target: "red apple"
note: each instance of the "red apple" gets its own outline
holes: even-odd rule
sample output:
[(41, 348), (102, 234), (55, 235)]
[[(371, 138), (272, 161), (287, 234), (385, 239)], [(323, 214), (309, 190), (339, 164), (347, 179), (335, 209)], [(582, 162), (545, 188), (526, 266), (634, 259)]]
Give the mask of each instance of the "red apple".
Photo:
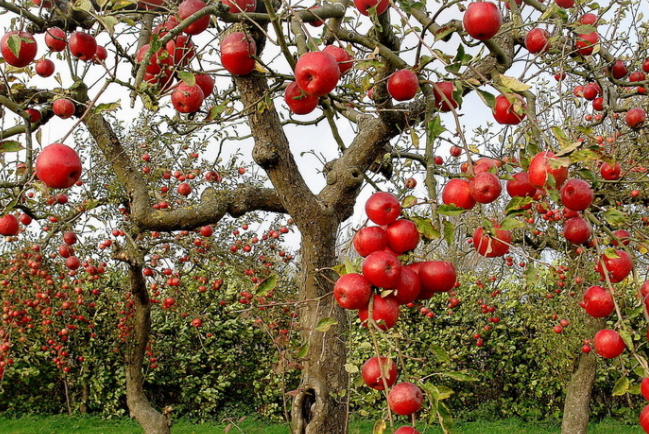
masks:
[(596, 333), (594, 339), (595, 351), (601, 356), (607, 359), (611, 359), (618, 356), (626, 349), (626, 345), (618, 332), (610, 329), (603, 329)]
[(350, 273), (340, 277), (335, 284), (333, 289), (334, 297), (340, 306), (345, 309), (361, 309), (366, 307), (372, 294), (372, 288), (369, 281), (362, 274)]
[(394, 433), (395, 434), (420, 434), (420, 432), (414, 428), (410, 426), (401, 426), (401, 427), (397, 429)]
[(366, 385), (376, 390), (385, 390), (385, 384), (387, 383), (388, 388), (394, 385), (398, 376), (398, 371), (396, 363), (391, 358), (385, 357), (377, 357), (375, 356), (368, 359), (363, 365), (361, 369), (361, 375)]
[(388, 289), (396, 287), (400, 279), (401, 265), (399, 259), (393, 254), (383, 251), (377, 251), (368, 255), (363, 262), (362, 267), (363, 274), (372, 285), (379, 287)]
[(617, 230), (612, 232), (613, 237), (611, 240), (611, 244), (617, 248), (620, 244), (625, 245), (630, 245), (629, 244), (631, 240), (631, 236), (629, 232), (623, 229), (622, 229)]
[(368, 199), (365, 205), (365, 212), (370, 220), (379, 225), (387, 225), (395, 221), (399, 216), (401, 212), (401, 206), (398, 199), (393, 194), (385, 192), (376, 192)]
[(298, 85), (297, 82), (293, 81), (287, 87), (284, 94), (284, 99), (290, 110), (297, 115), (302, 115), (310, 113), (317, 107), (319, 101), (318, 97), (306, 94)]
[(75, 104), (71, 101), (64, 98), (60, 98), (55, 100), (52, 104), (52, 109), (53, 113), (63, 119), (70, 118), (75, 112)]
[(611, 75), (616, 79), (620, 79), (624, 78), (627, 74), (628, 70), (625, 64), (622, 60), (616, 60), (614, 64), (610, 67)]
[(173, 61), (176, 65), (185, 66), (189, 64), (196, 54), (196, 49), (195, 45), (187, 35), (178, 35), (177, 37), (166, 44), (165, 48), (172, 57)]
[[(384, 298), (377, 294), (372, 297), (373, 303), (373, 315), (372, 317), (378, 328), (385, 331), (393, 327), (398, 320), (399, 314), (399, 306), (396, 301), (391, 295)], [(368, 325), (367, 321), (369, 316), (369, 303), (367, 306), (359, 310), (359, 318), (362, 324), (367, 327)]]
[(20, 68), (29, 65), (36, 57), (38, 46), (36, 41), (32, 35), (26, 32), (10, 31), (4, 35), (0, 41), (0, 50), (6, 63), (12, 66)]
[(388, 225), (386, 230), (387, 234), (388, 246), (392, 251), (399, 255), (405, 252), (415, 249), (419, 243), (420, 236), (415, 223), (407, 219), (399, 219)]
[(511, 233), (507, 230), (498, 229), (498, 225), (495, 225), (495, 235), (493, 236), (486, 233), (482, 227), (478, 227), (474, 232), (473, 237), (473, 244), (478, 254), (487, 257), (496, 257), (503, 256), (509, 252), (509, 246), (511, 243)]
[(36, 123), (40, 121), (42, 116), (40, 111), (37, 110), (32, 108), (27, 108), (26, 111), (30, 116), (30, 120), (32, 123)]
[[(184, 0), (178, 7), (178, 16), (180, 20), (184, 20), (195, 13), (206, 7), (206, 4), (200, 0)], [(196, 35), (201, 33), (206, 30), (210, 22), (210, 15), (208, 14), (193, 22), (184, 29), (182, 32), (188, 35)]]
[(251, 73), (255, 68), (255, 59), (252, 57), (256, 55), (257, 48), (254, 40), (242, 32), (233, 32), (224, 38), (221, 43), (221, 61), (224, 68), (234, 75), (246, 75)]
[(94, 37), (87, 33), (78, 31), (71, 34), (68, 43), (71, 54), (76, 57), (85, 62), (91, 61), (95, 55), (97, 48), (97, 43)]
[(587, 242), (590, 238), (592, 234), (592, 228), (587, 221), (580, 217), (574, 217), (565, 221), (563, 234), (566, 240), (573, 244), (583, 244)]
[(544, 53), (548, 51), (550, 47), (550, 43), (549, 40), (550, 36), (548, 32), (544, 29), (538, 28), (534, 28), (527, 33), (525, 40), (525, 46), (528, 51), (533, 54)]
[(387, 82), (387, 90), (391, 97), (398, 101), (405, 101), (414, 98), (419, 88), (419, 83), (417, 75), (412, 71), (407, 69), (403, 69), (395, 72), (390, 76)]
[(574, 6), (575, 2), (574, 0), (555, 0), (555, 3), (560, 7), (566, 9), (571, 8)]
[(389, 0), (354, 0), (354, 3), (358, 11), (363, 15), (368, 16), (370, 8), (374, 7), (377, 15), (381, 15), (386, 11), (390, 4)]
[(587, 314), (595, 318), (603, 318), (612, 314), (615, 309), (615, 305), (613, 297), (610, 291), (600, 286), (592, 286), (584, 292), (582, 306), (586, 311)]
[(45, 43), (48, 48), (53, 52), (58, 52), (62, 51), (66, 48), (67, 44), (67, 40), (66, 33), (61, 29), (57, 27), (52, 27), (47, 30), (45, 34)]
[(12, 236), (17, 235), (19, 231), (19, 227), (18, 220), (14, 215), (10, 214), (6, 214), (0, 218), (0, 235), (5, 236)]
[(568, 175), (568, 167), (555, 165), (551, 162), (557, 158), (553, 152), (548, 151), (538, 153), (531, 161), (528, 169), (529, 175), (529, 180), (532, 185), (538, 188), (545, 188), (548, 184), (548, 175), (552, 175), (554, 179), (554, 188), (560, 188), (565, 181)]
[(79, 268), (81, 264), (80, 260), (75, 256), (70, 256), (65, 260), (64, 264), (67, 268), (71, 270), (75, 270)]
[(71, 148), (63, 144), (55, 143), (44, 148), (39, 154), (36, 160), (35, 167), (35, 173), (38, 178), (51, 188), (68, 188), (75, 184), (80, 177), (82, 170), (81, 161), (77, 153)]
[(420, 388), (414, 384), (407, 382), (401, 382), (403, 383), (396, 384), (390, 391), (388, 395), (388, 403), (391, 410), (399, 415), (407, 416), (416, 413), (421, 408), (423, 401), (423, 394)]
[(614, 253), (615, 257), (611, 257), (614, 255), (607, 255), (607, 253), (603, 253), (596, 267), (596, 272), (597, 270), (604, 279), (608, 271), (609, 280), (613, 283), (618, 283), (625, 279), (633, 269), (633, 262), (630, 256), (626, 251), (617, 249)]
[(442, 191), (442, 199), (445, 205), (453, 205), (468, 210), (472, 209), (475, 205), (476, 201), (472, 196), (469, 181), (461, 178), (453, 178), (447, 182)]
[(404, 305), (413, 302), (418, 298), (421, 291), (421, 281), (418, 273), (411, 268), (413, 267), (402, 267), (399, 281), (395, 289), (395, 291), (392, 295), (399, 305)]
[(583, 180), (574, 178), (567, 181), (560, 190), (561, 199), (564, 206), (575, 211), (582, 211), (586, 209), (591, 205), (594, 198), (594, 193), (589, 183)]
[(63, 235), (63, 241), (68, 245), (74, 245), (77, 241), (77, 237), (75, 233), (71, 231), (66, 231)]
[(417, 271), (420, 277), (421, 289), (418, 299), (430, 299), (435, 293), (446, 292), (450, 291), (455, 285), (457, 278), (456, 270), (452, 263), (444, 261), (425, 261), (417, 264)]
[(596, 83), (587, 83), (583, 88), (582, 95), (585, 99), (590, 101), (594, 100), (597, 96), (601, 94), (601, 87)]
[(323, 96), (334, 90), (340, 78), (340, 69), (336, 61), (331, 55), (321, 52), (308, 52), (302, 55), (298, 60), (295, 67), (295, 77), (299, 87), (308, 94), (317, 97)]
[(203, 92), (204, 99), (213, 94), (215, 82), (214, 79), (211, 75), (207, 74), (195, 74), (195, 84), (200, 87)]
[(603, 179), (608, 180), (615, 180), (619, 179), (621, 172), (621, 166), (616, 162), (612, 167), (608, 162), (604, 162), (600, 169), (600, 173)]
[(590, 55), (593, 53), (595, 46), (599, 40), (599, 36), (597, 32), (592, 32), (588, 34), (580, 34), (577, 39), (575, 43), (576, 48), (579, 53), (584, 56)]
[(597, 25), (598, 17), (597, 15), (591, 13), (587, 13), (582, 16), (579, 20), (579, 22), (583, 25), (588, 25), (595, 26)]
[(229, 7), (229, 13), (254, 12), (257, 5), (257, 0), (222, 0), (223, 4)]
[(640, 386), (640, 390), (642, 395), (645, 400), (649, 401), (649, 378), (643, 378), (641, 381)]
[(340, 76), (342, 76), (348, 72), (353, 66), (353, 59), (351, 55), (344, 49), (340, 47), (333, 45), (327, 45), (323, 50), (323, 52), (332, 56), (336, 61), (339, 67), (340, 72)]
[(178, 185), (177, 190), (180, 195), (184, 196), (188, 196), (193, 190), (193, 188), (187, 183), (183, 182)]
[(388, 239), (387, 233), (382, 227), (376, 226), (371, 226), (369, 227), (364, 227), (357, 232), (353, 239), (353, 244), (357, 252), (360, 256), (365, 257), (376, 251), (382, 251), (387, 247)]
[(646, 120), (646, 113), (642, 108), (636, 107), (628, 110), (625, 116), (626, 123), (630, 128), (635, 129), (639, 128), (643, 125)]
[(508, 193), (511, 197), (533, 197), (536, 192), (536, 188), (529, 181), (529, 176), (528, 172), (519, 172), (512, 175), (513, 180), (508, 180), (506, 184), (506, 189)]
[(171, 95), (171, 102), (176, 110), (182, 113), (193, 113), (199, 110), (204, 100), (204, 96), (202, 90), (198, 85), (190, 86), (182, 81), (174, 90)]
[(486, 204), (493, 202), (500, 196), (502, 189), (499, 178), (491, 172), (481, 172), (469, 181), (470, 193), (473, 198), (479, 203)]
[(35, 70), (38, 75), (42, 77), (49, 77), (53, 74), (55, 70), (55, 66), (54, 62), (49, 59), (42, 59), (37, 61), (35, 66)]
[(648, 403), (642, 410), (639, 415), (639, 423), (641, 427), (645, 433), (649, 433), (649, 405)]
[(100, 45), (98, 45), (95, 54), (92, 59), (93, 63), (98, 64), (102, 64), (107, 58), (108, 54), (107, 49)]
[(482, 40), (488, 40), (497, 34), (503, 22), (502, 14), (496, 5), (490, 2), (471, 2), (468, 6), (464, 14), (463, 21), (463, 25), (466, 32), (475, 39)]
[(506, 96), (502, 95), (497, 96), (496, 99), (493, 114), (495, 119), (499, 124), (510, 125), (518, 125), (526, 116), (525, 111), (527, 108), (522, 97), (518, 94), (514, 94), (513, 99), (518, 101), (517, 103), (513, 104)]
[[(438, 109), (443, 112), (448, 112), (458, 107), (458, 103), (454, 100), (453, 95), (455, 88), (454, 83), (450, 81), (444, 81), (444, 82), (433, 83), (433, 95), (435, 99), (435, 104)], [(453, 155), (453, 151), (451, 154), (453, 156), (460, 156), (458, 155)], [(457, 148), (460, 150), (461, 154), (461, 148)]]

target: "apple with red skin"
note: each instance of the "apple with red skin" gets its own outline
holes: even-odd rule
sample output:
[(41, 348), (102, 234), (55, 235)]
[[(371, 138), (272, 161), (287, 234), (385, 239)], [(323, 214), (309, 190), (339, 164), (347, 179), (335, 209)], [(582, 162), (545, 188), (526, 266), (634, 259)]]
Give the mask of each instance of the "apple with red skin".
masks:
[(53, 27), (48, 29), (45, 33), (45, 38), (44, 38), (46, 46), (53, 52), (61, 52), (66, 48), (67, 44), (67, 40), (66, 33), (61, 29), (57, 27)]
[(419, 243), (420, 235), (415, 223), (407, 219), (399, 219), (388, 225), (386, 230), (387, 234), (388, 247), (398, 255), (416, 248)]
[(527, 108), (521, 95), (515, 94), (514, 98), (519, 100), (522, 110), (519, 115), (518, 111), (517, 104), (513, 104), (506, 96), (502, 95), (497, 96), (495, 100), (495, 104), (493, 112), (494, 118), (499, 124), (506, 125), (518, 125), (526, 116), (525, 110)]
[(177, 37), (166, 44), (165, 48), (172, 57), (175, 64), (181, 66), (187, 66), (196, 54), (195, 44), (189, 39), (190, 37), (186, 35), (178, 35)]
[(76, 109), (75, 104), (71, 101), (64, 98), (60, 98), (55, 100), (52, 104), (52, 109), (53, 113), (63, 119), (70, 118), (74, 114)]
[(582, 94), (583, 98), (590, 101), (594, 100), (600, 93), (601, 91), (600, 86), (594, 83), (588, 83), (583, 89)]
[(631, 238), (631, 234), (627, 231), (623, 229), (618, 229), (620, 230), (613, 231), (612, 234), (613, 236), (611, 240), (611, 244), (616, 247), (617, 247), (621, 244), (625, 246), (630, 244)]
[(588, 208), (592, 204), (594, 197), (594, 193), (589, 183), (580, 179), (573, 178), (567, 181), (560, 190), (561, 199), (564, 206), (575, 211), (582, 211)]
[(608, 272), (609, 280), (613, 283), (618, 283), (625, 279), (633, 269), (633, 262), (631, 257), (626, 251), (617, 249), (615, 252), (615, 257), (609, 257), (605, 252), (601, 257), (596, 267), (596, 271), (599, 272), (603, 279), (605, 278), (605, 268)]
[(212, 76), (208, 74), (198, 74), (194, 76), (195, 80), (195, 84), (200, 87), (202, 91), (205, 99), (212, 94), (214, 90), (215, 82)]
[(563, 234), (566, 240), (573, 244), (583, 244), (587, 242), (590, 238), (592, 234), (592, 227), (587, 221), (580, 217), (574, 217), (569, 219), (564, 222), (564, 227)]
[(477, 174), (469, 181), (470, 193), (473, 198), (479, 203), (486, 204), (493, 202), (500, 196), (502, 189), (499, 178), (495, 174), (488, 172), (482, 172)]
[(635, 129), (639, 128), (643, 125), (646, 120), (646, 112), (642, 108), (636, 107), (628, 110), (625, 116), (626, 123), (630, 128)]
[(421, 408), (423, 401), (423, 393), (419, 387), (412, 383), (406, 382), (402, 382), (393, 387), (388, 394), (388, 404), (391, 410), (399, 415), (406, 416), (414, 414)]
[(107, 59), (108, 53), (106, 49), (102, 46), (98, 44), (95, 54), (92, 59), (93, 63), (97, 64), (101, 64)]
[(493, 237), (485, 232), (483, 227), (479, 227), (474, 231), (473, 238), (473, 244), (478, 254), (487, 257), (496, 257), (503, 256), (509, 252), (509, 246), (511, 243), (511, 233), (507, 230), (499, 229), (496, 224), (494, 230), (497, 231)]
[(595, 318), (603, 318), (612, 314), (615, 309), (615, 304), (613, 296), (609, 290), (600, 286), (592, 286), (584, 292), (583, 299), (581, 306), (585, 309), (587, 314)]
[[(393, 327), (397, 323), (399, 315), (399, 306), (393, 296), (382, 297), (376, 293), (372, 298), (373, 308), (373, 315), (372, 317), (378, 328), (385, 331)], [(367, 321), (369, 316), (369, 304), (359, 310), (359, 318), (364, 326), (367, 327), (368, 325)]]
[(362, 267), (363, 274), (372, 285), (388, 289), (396, 287), (399, 281), (401, 269), (401, 265), (399, 260), (394, 254), (384, 251), (377, 251), (368, 255), (363, 262)]
[(369, 16), (369, 9), (375, 6), (376, 13), (378, 16), (386, 12), (390, 4), (389, 0), (354, 0), (354, 3), (357, 9), (362, 15)]
[(7, 214), (0, 218), (0, 235), (7, 236), (12, 236), (17, 235), (19, 231), (19, 227), (18, 220), (13, 214)]
[(450, 151), (449, 150), (451, 156), (454, 157), (458, 157), (460, 156), (462, 152), (462, 148), (454, 145), (455, 146), (451, 146)]
[(0, 50), (6, 63), (12, 66), (20, 68), (29, 65), (35, 58), (37, 53), (38, 47), (36, 40), (32, 35), (26, 32), (18, 31), (10, 31), (4, 35), (0, 41)]
[(203, 90), (197, 85), (191, 86), (186, 83), (182, 82), (174, 89), (171, 95), (171, 102), (176, 110), (182, 113), (193, 113), (199, 110), (204, 100)]
[(68, 245), (74, 245), (77, 241), (77, 237), (75, 233), (70, 231), (66, 231), (63, 235), (63, 241)]
[(21, 223), (26, 226), (28, 226), (32, 221), (32, 217), (25, 213), (22, 213), (19, 218), (20, 223)]
[(396, 220), (399, 216), (401, 212), (401, 206), (397, 197), (390, 193), (384, 192), (376, 192), (368, 199), (365, 205), (365, 210), (366, 214), (371, 221), (379, 225), (388, 225)]
[(472, 197), (470, 184), (467, 180), (460, 178), (455, 178), (448, 181), (444, 187), (442, 193), (442, 199), (445, 205), (453, 205), (468, 210), (472, 209), (476, 205), (476, 200)]
[(210, 225), (206, 225), (206, 226), (201, 227), (200, 232), (201, 236), (208, 237), (212, 236), (213, 234), (213, 229)]
[(568, 167), (562, 166), (554, 168), (550, 161), (557, 158), (553, 152), (549, 151), (544, 151), (535, 155), (531, 161), (528, 170), (530, 183), (537, 188), (544, 188), (548, 186), (548, 181), (549, 175), (552, 175), (554, 179), (554, 187), (558, 189), (561, 187), (567, 178), (568, 174)]
[(613, 78), (617, 79), (621, 79), (625, 77), (628, 73), (628, 70), (625, 64), (622, 60), (616, 60), (612, 66), (610, 67), (610, 71)]
[(512, 175), (512, 179), (507, 181), (506, 185), (506, 189), (508, 193), (511, 197), (533, 197), (536, 192), (536, 188), (529, 181), (529, 176), (528, 172), (519, 172)]
[[(458, 107), (458, 103), (454, 100), (453, 95), (455, 88), (454, 83), (450, 81), (444, 81), (444, 82), (433, 83), (433, 95), (435, 99), (435, 104), (438, 109), (443, 112), (448, 112)], [(451, 156), (460, 156), (458, 155), (453, 155), (453, 152), (451, 152)], [(461, 148), (457, 148), (460, 150), (460, 154), (461, 152)]]
[(340, 306), (345, 309), (361, 309), (367, 306), (372, 293), (372, 288), (370, 283), (363, 275), (356, 273), (349, 273), (340, 277), (335, 284), (333, 289), (334, 297)]
[(525, 39), (525, 46), (528, 51), (533, 54), (542, 53), (547, 52), (550, 48), (550, 44), (549, 40), (550, 36), (548, 32), (544, 29), (536, 28), (529, 31)]
[(340, 69), (335, 59), (330, 55), (326, 53), (317, 51), (304, 53), (298, 60), (295, 67), (295, 79), (301, 89), (308, 94), (316, 97), (320, 97), (326, 95), (335, 89), (340, 77)]
[(587, 34), (580, 34), (575, 42), (575, 46), (577, 50), (581, 55), (586, 56), (590, 55), (593, 53), (595, 45), (599, 42), (599, 34), (596, 32), (592, 32)]
[(394, 434), (420, 434), (420, 432), (414, 428), (410, 426), (402, 426), (395, 431)]
[(284, 95), (284, 99), (290, 110), (297, 115), (302, 115), (310, 113), (318, 106), (319, 98), (305, 93), (299, 86), (297, 82), (293, 81), (286, 87)]
[(70, 36), (68, 42), (68, 46), (72, 55), (85, 62), (91, 61), (95, 55), (97, 48), (97, 42), (93, 36), (85, 32), (77, 31)]
[(414, 98), (419, 88), (419, 81), (417, 75), (412, 71), (408, 69), (403, 69), (395, 72), (388, 78), (387, 85), (387, 90), (391, 97), (398, 101), (405, 101)]
[(646, 75), (644, 72), (638, 71), (633, 71), (629, 76), (629, 81), (634, 82), (640, 81), (644, 81), (646, 79)]
[(555, 0), (555, 3), (560, 7), (566, 9), (572, 8), (574, 6), (575, 2), (574, 0)]
[(353, 239), (353, 244), (355, 249), (360, 256), (365, 257), (376, 251), (382, 251), (388, 246), (388, 239), (387, 232), (382, 227), (376, 226), (372, 226), (368, 227), (365, 227), (359, 230), (355, 235)]
[(25, 111), (30, 115), (30, 122), (35, 123), (39, 122), (40, 121), (42, 117), (41, 112), (35, 109), (31, 108), (27, 108)]
[[(189, 17), (207, 6), (202, 0), (184, 0), (178, 7), (178, 16), (181, 21)], [(210, 15), (208, 14), (200, 18), (189, 25), (182, 32), (189, 35), (197, 35), (206, 30), (210, 22)]]
[(340, 47), (333, 45), (327, 45), (323, 50), (323, 52), (332, 56), (336, 61), (338, 65), (340, 72), (340, 76), (342, 76), (352, 69), (353, 65), (353, 59), (351, 55), (344, 49)]
[(645, 400), (649, 401), (649, 378), (643, 378), (641, 381), (640, 385), (640, 389), (641, 393)]
[(600, 168), (600, 173), (603, 179), (608, 180), (616, 180), (620, 178), (621, 168), (620, 164), (616, 162), (613, 166), (605, 161)]
[(644, 407), (640, 413), (639, 418), (639, 423), (641, 427), (644, 431), (645, 433), (649, 433), (649, 404)]
[(393, 386), (395, 384), (398, 377), (398, 369), (396, 363), (391, 358), (385, 357), (377, 357), (375, 356), (368, 359), (363, 365), (361, 369), (361, 375), (364, 382), (367, 386), (380, 391), (385, 390), (385, 383), (387, 383), (388, 388)]
[(583, 25), (588, 25), (595, 26), (597, 25), (598, 17), (597, 15), (590, 13), (585, 13), (579, 20), (579, 22)]
[(178, 193), (183, 196), (188, 196), (193, 190), (191, 186), (187, 183), (183, 182), (184, 183), (179, 184), (177, 188)]
[[(164, 69), (168, 69), (172, 67), (174, 62), (172, 57), (161, 48), (159, 51), (152, 54), (146, 65), (145, 72), (151, 74), (157, 75)], [(136, 52), (135, 61), (138, 63), (143, 63), (146, 55), (150, 48), (150, 44), (145, 44)]]
[(257, 5), (257, 0), (222, 0), (223, 4), (229, 7), (229, 13), (254, 12)]
[(395, 288), (395, 291), (392, 295), (399, 305), (405, 305), (414, 301), (418, 298), (421, 291), (421, 281), (418, 273), (411, 267), (402, 267), (399, 281)]
[(404, 183), (405, 187), (409, 189), (412, 189), (416, 187), (417, 183), (416, 179), (411, 177), (411, 178), (406, 179)]
[(233, 75), (246, 75), (251, 73), (255, 68), (255, 59), (252, 57), (256, 55), (257, 48), (254, 40), (243, 32), (233, 32), (224, 38), (221, 43), (221, 62), (225, 69)]
[(50, 77), (55, 71), (55, 66), (54, 62), (49, 59), (42, 59), (37, 61), (35, 65), (35, 70), (38, 75), (42, 77)]
[(416, 264), (416, 270), (419, 275), (421, 288), (418, 299), (430, 299), (435, 293), (448, 292), (453, 288), (457, 280), (457, 274), (454, 266), (451, 262), (443, 261), (427, 261)]
[(67, 258), (74, 255), (74, 249), (68, 245), (67, 244), (63, 244), (59, 246), (58, 251), (60, 256), (64, 258)]
[(593, 100), (592, 105), (593, 109), (597, 111), (603, 111), (604, 109), (604, 100), (602, 97), (598, 97)]
[(620, 355), (626, 349), (626, 345), (618, 332), (614, 330), (604, 329), (596, 333), (594, 340), (595, 351), (601, 356), (607, 359), (611, 359)]
[(61, 143), (54, 143), (45, 147), (39, 154), (36, 160), (35, 167), (35, 171), (36, 177), (42, 181), (50, 188), (68, 188), (75, 184), (81, 176), (82, 170), (81, 161), (75, 150)]
[(490, 2), (473, 2), (468, 5), (463, 17), (463, 25), (466, 32), (473, 38), (484, 41), (490, 39), (498, 33), (503, 23), (503, 18), (501, 13), (497, 6)]

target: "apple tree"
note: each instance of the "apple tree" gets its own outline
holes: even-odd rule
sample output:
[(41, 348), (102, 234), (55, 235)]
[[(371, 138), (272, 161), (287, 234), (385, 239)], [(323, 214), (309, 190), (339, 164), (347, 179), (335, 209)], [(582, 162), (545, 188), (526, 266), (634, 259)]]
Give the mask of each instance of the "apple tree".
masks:
[[(366, 181), (379, 188), (385, 180), (413, 185), (414, 180), (391, 179), (395, 170), (423, 174), (426, 217), (414, 225), (424, 235), (426, 260), (402, 274), (421, 279), (425, 291), (414, 298), (426, 299), (454, 287), (456, 267), (434, 250), (443, 242), (452, 250), (456, 234), (469, 233), (476, 253), (494, 260), (512, 251), (543, 264), (545, 247), (574, 256), (580, 248), (598, 268), (609, 292), (633, 270), (632, 255), (623, 248), (605, 248), (603, 235), (620, 244), (610, 228), (646, 210), (641, 188), (646, 144), (642, 135), (646, 89), (644, 31), (638, 12), (644, 2), (602, 4), (570, 1), (445, 2), (433, 3), (362, 0), (312, 4), (267, 1), (61, 0), (0, 1), (4, 10), (0, 99), (2, 106), (2, 234), (13, 242), (30, 218), (47, 239), (49, 230), (93, 221), (92, 209), (109, 208), (125, 236), (115, 248), (113, 259), (123, 264), (132, 301), (125, 368), (128, 408), (147, 433), (169, 433), (168, 415), (153, 408), (146, 397), (142, 372), (151, 326), (151, 295), (146, 280), (147, 263), (154, 260), (148, 248), (162, 232), (188, 236), (189, 232), (261, 211), (291, 218), (300, 236), (298, 311), (303, 345), (301, 385), (292, 392), (291, 424), (294, 433), (344, 433), (348, 376), (345, 367), (348, 315), (333, 298), (338, 232), (350, 216)], [(396, 256), (417, 246), (407, 243), (399, 250), (369, 252), (362, 273), (371, 283), (369, 305), (359, 312), (380, 330), (392, 324), (374, 314), (380, 305), (399, 315), (393, 294), (374, 292), (377, 286), (391, 291), (401, 277), (386, 272), (402, 268)], [(534, 204), (549, 224), (561, 218), (580, 218), (598, 230), (573, 249), (557, 237), (527, 234), (525, 228), (536, 221), (525, 212)], [(582, 432), (587, 413), (588, 386), (594, 377), (593, 354), (583, 358), (584, 386), (568, 396), (565, 432)], [(386, 401), (397, 415), (412, 414), (422, 405), (421, 391), (405, 380), (390, 390)], [(393, 206), (389, 197), (367, 214), (377, 225), (394, 224)], [(519, 182), (503, 217), (496, 205), (504, 179)], [(64, 217), (47, 208), (47, 201), (64, 195), (76, 205)], [(584, 83), (577, 96), (592, 100), (596, 114), (583, 119), (584, 103), (571, 97), (574, 82)], [(599, 181), (600, 163), (616, 170), (616, 162), (627, 175)], [(632, 347), (622, 309), (617, 305), (621, 340)], [(439, 153), (446, 149), (466, 160), (462, 167), (445, 162)], [(451, 218), (460, 213), (481, 218), (469, 228)], [(262, 170), (269, 182), (259, 183), (245, 174)], [(397, 396), (412, 396), (415, 404), (404, 407)], [(140, 129), (121, 126), (129, 119), (139, 119)], [(598, 131), (613, 138), (609, 145), (597, 138)], [(226, 170), (231, 181), (223, 185), (220, 170)], [(253, 162), (239, 166), (239, 155)], [(646, 362), (636, 351), (638, 363), (646, 369)], [(631, 237), (643, 239), (641, 227)], [(79, 266), (67, 257), (69, 270)], [(564, 204), (563, 215), (553, 209)]]

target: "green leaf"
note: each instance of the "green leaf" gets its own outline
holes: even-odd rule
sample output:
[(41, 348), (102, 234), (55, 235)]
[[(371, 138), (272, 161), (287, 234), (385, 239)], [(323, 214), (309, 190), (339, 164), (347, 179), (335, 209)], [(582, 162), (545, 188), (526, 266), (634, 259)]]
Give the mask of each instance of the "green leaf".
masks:
[(450, 433), (454, 423), (452, 415), (449, 410), (447, 406), (443, 402), (439, 402), (437, 408), (437, 412), (439, 421), (444, 434), (448, 434)]
[[(454, 27), (446, 26), (441, 26), (434, 34), (435, 41), (438, 41), (443, 39), (455, 32), (455, 28)], [(458, 50), (459, 52), (459, 49), (463, 48), (463, 44), (460, 44)]]
[(195, 86), (196, 84), (195, 78), (194, 74), (191, 73), (186, 71), (178, 71), (177, 73), (180, 80), (181, 80), (189, 86)]
[(620, 396), (625, 394), (629, 390), (629, 386), (630, 384), (628, 379), (626, 376), (618, 379), (615, 384), (612, 392), (612, 396)]
[(109, 103), (104, 103), (96, 105), (93, 109), (94, 114), (98, 114), (104, 112), (111, 112), (115, 111), (119, 108), (121, 107), (121, 102), (119, 99), (117, 102)]
[(73, 9), (89, 12), (94, 9), (93, 8), (92, 3), (88, 0), (76, 0), (73, 5)]
[(97, 19), (107, 31), (110, 36), (113, 36), (115, 26), (119, 23), (118, 19), (112, 16), (99, 16)]
[(8, 141), (4, 141), (0, 142), (0, 153), (13, 152), (17, 152), (25, 148), (19, 143), (21, 142), (10, 140)]
[(272, 275), (260, 283), (257, 288), (256, 295), (261, 297), (266, 295), (276, 287), (278, 279), (277, 275)]
[(526, 224), (519, 220), (511, 218), (505, 218), (500, 224), (500, 228), (498, 229), (505, 230), (510, 230), (518, 228), (521, 228), (526, 226)]
[(427, 128), (428, 134), (427, 140), (430, 142), (435, 140), (441, 133), (445, 131), (445, 129), (442, 124), (439, 116), (434, 116), (430, 121)]
[(15, 57), (19, 57), (20, 50), (22, 42), (21, 37), (17, 34), (13, 34), (7, 39), (7, 44), (10, 50)]
[(434, 354), (440, 363), (447, 363), (451, 361), (451, 359), (449, 355), (446, 351), (445, 349), (440, 346), (435, 345), (431, 345), (430, 347), (430, 351)]
[(440, 205), (438, 208), (438, 212), (443, 215), (450, 216), (454, 216), (459, 215), (468, 210), (463, 209), (465, 208), (458, 207), (454, 205), (450, 205), (444, 204), (446, 205)]
[(455, 226), (451, 222), (447, 220), (443, 220), (443, 228), (444, 238), (448, 246), (453, 246), (455, 243)]
[(431, 220), (429, 219), (417, 216), (412, 216), (411, 219), (415, 224), (419, 233), (426, 239), (438, 239), (441, 235), (437, 229), (433, 227)]
[(516, 196), (512, 197), (506, 207), (506, 215), (510, 216), (511, 215), (519, 213), (523, 211), (525, 207), (534, 201), (534, 199), (530, 197), (524, 197)]
[(615, 208), (611, 208), (606, 211), (603, 216), (607, 223), (614, 226), (626, 225), (627, 217), (623, 212)]
[(478, 89), (476, 90), (479, 96), (485, 104), (493, 110), (495, 106), (495, 98), (491, 93)]
[(412, 195), (408, 195), (402, 200), (401, 205), (402, 208), (409, 208), (417, 204), (418, 203), (418, 199), (414, 196)]
[(354, 364), (348, 363), (344, 365), (344, 367), (345, 371), (350, 374), (354, 374), (359, 372), (359, 368)]
[(634, 346), (631, 335), (628, 331), (624, 330), (620, 330), (619, 333), (624, 342), (629, 350), (632, 351), (634, 350)]
[(310, 342), (307, 342), (298, 349), (296, 356), (298, 358), (305, 358), (308, 354), (310, 347)]
[(468, 374), (461, 372), (445, 372), (441, 374), (443, 375), (458, 381), (465, 382), (469, 382), (478, 381), (478, 378), (472, 376)]
[(326, 332), (333, 326), (339, 324), (337, 323), (339, 322), (332, 318), (326, 317), (319, 320), (317, 326), (316, 325), (316, 330), (320, 332)]

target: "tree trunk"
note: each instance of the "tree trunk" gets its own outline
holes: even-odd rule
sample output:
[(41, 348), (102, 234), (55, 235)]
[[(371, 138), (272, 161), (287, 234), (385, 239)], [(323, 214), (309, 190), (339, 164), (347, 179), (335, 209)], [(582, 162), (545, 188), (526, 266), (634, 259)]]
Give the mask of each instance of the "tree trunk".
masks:
[(597, 359), (596, 354), (592, 353), (582, 353), (579, 358), (577, 369), (573, 374), (567, 388), (561, 434), (586, 434), (589, 420), (589, 409), (591, 394), (596, 375)]
[(142, 271), (142, 262), (140, 257), (132, 258), (138, 254), (131, 253), (128, 258), (129, 268), (129, 280), (131, 292), (134, 301), (132, 327), (125, 360), (127, 403), (131, 416), (135, 418), (146, 434), (170, 434), (170, 422), (166, 414), (162, 414), (153, 408), (145, 395), (143, 386), (144, 382), (142, 367), (151, 327), (150, 306), (148, 293)]
[[(335, 277), (332, 272), (320, 271), (331, 267), (336, 264), (335, 248), (336, 224), (321, 224), (321, 231), (308, 231), (312, 233), (317, 232), (321, 235), (313, 239), (303, 234), (300, 284), (303, 289), (300, 293), (301, 308), (300, 317), (303, 328), (302, 335), (302, 344), (310, 346), (303, 364), (302, 379), (292, 406), (292, 434), (342, 434), (347, 432), (346, 403), (348, 376), (344, 368), (346, 357), (345, 328), (347, 323), (346, 314), (335, 302), (331, 293)], [(317, 325), (322, 318), (333, 318), (338, 323), (324, 332), (316, 331)]]

